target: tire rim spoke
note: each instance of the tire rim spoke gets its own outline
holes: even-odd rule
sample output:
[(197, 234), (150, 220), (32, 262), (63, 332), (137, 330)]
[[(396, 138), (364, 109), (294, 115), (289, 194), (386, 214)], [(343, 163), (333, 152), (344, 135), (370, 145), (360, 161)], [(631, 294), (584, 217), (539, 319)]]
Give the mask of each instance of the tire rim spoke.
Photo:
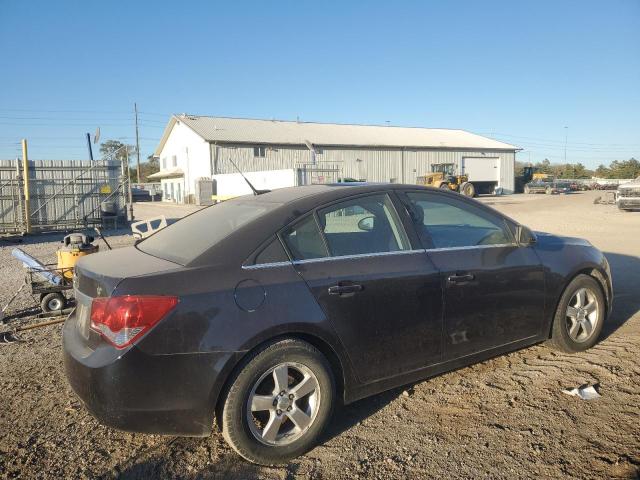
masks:
[(274, 394), (284, 391), (288, 388), (288, 367), (285, 365), (280, 365), (273, 370), (273, 375), (275, 386), (274, 390)]
[(279, 416), (272, 412), (270, 415), (269, 420), (263, 430), (262, 434), (262, 438), (267, 441), (271, 442), (275, 441), (281, 425), (282, 423), (283, 417)]
[(573, 339), (577, 339), (578, 333), (580, 329), (580, 324), (577, 320), (573, 319), (572, 320), (572, 324), (569, 330), (570, 335)]
[(308, 415), (298, 408), (295, 408), (291, 411), (286, 413), (286, 414), (296, 426), (299, 430), (303, 430), (307, 428), (311, 423), (311, 419)]
[(576, 307), (583, 307), (585, 304), (586, 289), (581, 289), (576, 292)]
[(572, 306), (568, 306), (567, 309), (567, 316), (571, 318), (572, 319), (576, 319), (578, 314), (578, 310), (577, 308)]
[(315, 378), (310, 376), (305, 376), (301, 382), (291, 389), (291, 393), (295, 396), (297, 400), (315, 391), (318, 386), (317, 382)]
[(586, 319), (582, 322), (582, 328), (587, 337), (590, 336), (593, 330), (593, 326), (588, 318), (584, 318)]
[(251, 411), (269, 411), (274, 409), (274, 400), (273, 396), (258, 395), (254, 395), (251, 402)]

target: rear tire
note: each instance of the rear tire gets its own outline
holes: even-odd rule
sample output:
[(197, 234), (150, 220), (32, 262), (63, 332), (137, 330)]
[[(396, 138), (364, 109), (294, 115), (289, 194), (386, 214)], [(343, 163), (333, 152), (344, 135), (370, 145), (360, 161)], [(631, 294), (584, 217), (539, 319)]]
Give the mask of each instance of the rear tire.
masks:
[(549, 344), (552, 348), (569, 353), (575, 353), (589, 349), (596, 343), (603, 327), (606, 314), (606, 305), (601, 286), (592, 276), (581, 274), (573, 279), (566, 288), (562, 295), (555, 314)]
[(48, 313), (63, 310), (66, 304), (66, 298), (62, 294), (57, 292), (47, 294), (42, 297), (40, 305), (43, 312)]
[(266, 346), (246, 359), (236, 374), (226, 394), (220, 417), (223, 437), (238, 454), (251, 462), (263, 465), (273, 465), (285, 463), (305, 453), (314, 447), (331, 417), (335, 394), (335, 383), (330, 365), (321, 352), (306, 342), (293, 339), (285, 339)]
[(445, 182), (440, 184), (439, 188), (442, 189), (450, 190), (449, 184)]

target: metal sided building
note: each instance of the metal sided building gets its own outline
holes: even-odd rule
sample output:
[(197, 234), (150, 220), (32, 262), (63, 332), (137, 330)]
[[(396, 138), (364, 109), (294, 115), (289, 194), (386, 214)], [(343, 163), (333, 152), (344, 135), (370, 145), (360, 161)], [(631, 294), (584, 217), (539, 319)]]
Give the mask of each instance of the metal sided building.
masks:
[(150, 177), (161, 180), (164, 200), (185, 203), (198, 202), (198, 191), (206, 180), (213, 184), (208, 190), (220, 196), (250, 193), (233, 164), (243, 171), (257, 188), (276, 188), (285, 186), (335, 182), (341, 179), (375, 182), (416, 183), (418, 177), (448, 165), (457, 173), (467, 174), (472, 183), (501, 188), (504, 193), (513, 193), (515, 155), (518, 147), (462, 130), (338, 124), (183, 115), (173, 115), (154, 154), (159, 158), (160, 171)]

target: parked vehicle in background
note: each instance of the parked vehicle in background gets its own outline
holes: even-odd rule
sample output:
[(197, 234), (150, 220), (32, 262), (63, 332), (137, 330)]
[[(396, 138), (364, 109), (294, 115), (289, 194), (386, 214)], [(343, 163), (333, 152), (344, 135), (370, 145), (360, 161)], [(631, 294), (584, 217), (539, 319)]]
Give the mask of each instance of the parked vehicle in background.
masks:
[(610, 267), (603, 253), (584, 240), (534, 232), (485, 205), (451, 191), (414, 185), (347, 183), (286, 188), (262, 194), (237, 198), (197, 211), (132, 246), (84, 257), (77, 263), (74, 284), (78, 306), (66, 321), (63, 334), (65, 370), (72, 387), (101, 423), (130, 431), (206, 437), (211, 432), (215, 417), (226, 441), (243, 457), (259, 464), (282, 464), (314, 447), (329, 422), (334, 405), (350, 402), (546, 340), (563, 352), (579, 352), (594, 346), (613, 304)]
[(619, 185), (617, 182), (595, 182), (597, 183), (593, 184), (592, 189), (597, 190), (617, 190)]
[(620, 210), (630, 211), (640, 209), (640, 176), (634, 180), (634, 181), (619, 185), (616, 194), (616, 203)]
[(150, 193), (146, 190), (138, 188), (131, 188), (132, 200), (135, 202), (144, 202), (151, 201), (152, 199)]
[(524, 193), (529, 194), (542, 193), (551, 195), (549, 194), (569, 193), (571, 190), (569, 182), (557, 181), (539, 180), (535, 180), (525, 185), (524, 189)]

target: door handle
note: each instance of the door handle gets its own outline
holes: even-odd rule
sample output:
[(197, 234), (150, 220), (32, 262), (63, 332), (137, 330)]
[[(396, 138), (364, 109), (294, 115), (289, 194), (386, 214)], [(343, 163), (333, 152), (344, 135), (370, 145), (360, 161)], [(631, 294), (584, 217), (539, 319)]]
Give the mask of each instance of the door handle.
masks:
[(473, 274), (455, 274), (448, 277), (447, 281), (452, 284), (461, 284), (472, 281), (476, 278)]
[(354, 294), (360, 292), (364, 290), (364, 286), (357, 284), (348, 284), (346, 285), (337, 285), (329, 287), (328, 290), (329, 295), (345, 295)]

